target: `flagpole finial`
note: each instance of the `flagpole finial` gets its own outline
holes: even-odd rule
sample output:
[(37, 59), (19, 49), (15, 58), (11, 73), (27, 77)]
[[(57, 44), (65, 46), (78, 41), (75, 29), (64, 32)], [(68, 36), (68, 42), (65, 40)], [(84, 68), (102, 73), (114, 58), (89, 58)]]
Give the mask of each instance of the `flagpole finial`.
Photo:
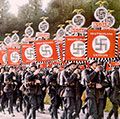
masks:
[(62, 28), (66, 25), (63, 24), (61, 24), (57, 26), (59, 27), (57, 28)]
[(5, 36), (10, 36), (12, 34), (10, 33), (6, 33)]
[(98, 3), (97, 1), (95, 5), (97, 5), (101, 7), (105, 5), (108, 5), (108, 2), (105, 0), (99, 0)]
[(44, 16), (39, 19), (46, 20), (49, 18)]
[(30, 22), (28, 23), (26, 23), (25, 26), (27, 27), (32, 25), (34, 23)]
[(72, 22), (72, 20), (68, 20), (64, 22), (67, 23), (71, 24)]
[(112, 14), (114, 11), (115, 10), (112, 10), (108, 9), (108, 13)]
[(57, 36), (55, 35), (57, 34), (53, 34), (53, 37)]
[(79, 14), (80, 12), (80, 14), (84, 12), (86, 12), (82, 9), (76, 9), (72, 12), (75, 13)]
[(13, 33), (18, 33), (19, 31), (18, 30), (14, 30), (14, 31), (11, 32)]

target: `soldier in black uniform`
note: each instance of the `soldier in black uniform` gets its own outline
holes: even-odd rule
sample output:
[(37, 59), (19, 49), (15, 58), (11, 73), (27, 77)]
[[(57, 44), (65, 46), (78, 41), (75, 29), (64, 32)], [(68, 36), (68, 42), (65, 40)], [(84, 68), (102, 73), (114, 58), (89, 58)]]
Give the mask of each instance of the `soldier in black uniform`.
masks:
[(51, 119), (58, 119), (57, 110), (58, 112), (59, 104), (59, 100), (58, 91), (59, 87), (57, 82), (57, 78), (58, 76), (59, 70), (58, 66), (53, 66), (52, 69), (51, 73), (48, 77), (47, 81), (48, 85), (47, 83), (48, 87), (48, 93), (50, 97), (51, 101), (50, 111), (51, 115)]
[(61, 92), (62, 94), (63, 99), (64, 97), (63, 101), (64, 107), (63, 113), (61, 117), (61, 119), (73, 119), (73, 114), (75, 110), (75, 81), (78, 76), (78, 72), (76, 68), (76, 63), (72, 63), (68, 64), (65, 68), (65, 69), (62, 73), (61, 71), (60, 81), (61, 79), (60, 84), (63, 88), (62, 92)]
[(4, 86), (4, 76), (5, 68), (3, 67), (1, 67), (0, 72), (0, 111), (3, 111), (4, 113), (4, 107), (3, 102), (4, 98), (4, 94), (3, 90)]
[(24, 114), (25, 119), (29, 119), (33, 118), (31, 119), (36, 119), (37, 101), (37, 96), (38, 92), (36, 91), (38, 91), (37, 87), (38, 89), (38, 84), (40, 83), (37, 79), (37, 74), (40, 72), (36, 70), (37, 68), (35, 64), (34, 63), (31, 67), (30, 71), (26, 73), (25, 79), (23, 84), (20, 89), (24, 94), (24, 99), (26, 108)]
[[(79, 115), (81, 110), (82, 104), (82, 99), (81, 98), (83, 93), (85, 89), (85, 88), (81, 82), (81, 71), (79, 67), (77, 68), (76, 69), (76, 73), (75, 86), (75, 119), (79, 119)], [(75, 73), (75, 72), (74, 71), (74, 73)]]
[(86, 119), (90, 118), (88, 117), (91, 116), (92, 116), (93, 119), (101, 119), (103, 118), (104, 106), (104, 101), (105, 87), (109, 86), (108, 85), (106, 81), (105, 83), (105, 77), (102, 71), (102, 67), (100, 64), (99, 66), (96, 60), (94, 60), (90, 62), (91, 68), (90, 66), (90, 70), (89, 68), (86, 75), (87, 78), (86, 83), (87, 81), (87, 86), (86, 90), (87, 96), (87, 103), (88, 111), (86, 115)]
[(9, 114), (12, 114), (12, 116), (15, 116), (13, 112), (13, 103), (14, 97), (13, 99), (14, 95), (13, 97), (14, 93), (15, 89), (16, 89), (16, 85), (15, 81), (14, 81), (16, 77), (15, 76), (14, 72), (13, 71), (13, 67), (10, 67), (9, 72), (10, 73), (6, 73), (5, 76), (5, 82), (4, 80), (5, 85), (4, 90), (6, 98), (8, 102), (8, 108)]
[(3, 89), (4, 83), (4, 76), (5, 68), (3, 67), (1, 67), (0, 72), (0, 91), (4, 90)]
[(38, 75), (38, 79), (40, 80), (39, 91), (38, 101), (39, 105), (38, 103), (40, 111), (42, 113), (44, 113), (44, 99), (46, 95), (46, 90), (47, 88), (46, 83), (45, 74), (43, 70), (41, 69), (39, 69), (40, 71)]
[(113, 105), (113, 107), (109, 113), (108, 117), (107, 118), (107, 119), (111, 119), (111, 117), (114, 113), (114, 118), (117, 119), (118, 119), (118, 108), (120, 105), (120, 76), (119, 67), (115, 67), (111, 74), (112, 88), (112, 92), (110, 96), (110, 99)]
[(23, 101), (23, 97), (22, 92), (20, 89), (20, 88), (22, 85), (23, 71), (21, 67), (18, 71), (17, 73), (16, 71), (16, 79), (17, 85), (16, 92), (17, 96), (16, 107), (17, 112), (22, 111), (23, 111), (22, 105)]

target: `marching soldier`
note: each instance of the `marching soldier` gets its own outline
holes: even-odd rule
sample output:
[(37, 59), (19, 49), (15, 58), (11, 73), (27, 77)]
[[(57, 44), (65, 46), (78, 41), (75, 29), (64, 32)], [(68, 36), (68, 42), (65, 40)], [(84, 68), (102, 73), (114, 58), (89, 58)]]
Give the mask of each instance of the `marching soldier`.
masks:
[(3, 67), (1, 67), (0, 72), (0, 111), (3, 111), (4, 113), (4, 107), (3, 102), (4, 98), (4, 94), (3, 90), (4, 86), (4, 76), (5, 68)]
[(109, 113), (108, 117), (107, 118), (107, 119), (111, 119), (112, 114), (114, 114), (114, 118), (117, 119), (118, 119), (118, 108), (120, 105), (120, 75), (119, 68), (117, 67), (115, 67), (111, 74), (112, 88), (113, 89), (112, 93), (110, 97), (110, 99), (113, 105), (113, 107)]
[(90, 62), (90, 67), (91, 65), (90, 69), (88, 69), (86, 76), (87, 78), (86, 83), (87, 81), (87, 86), (86, 90), (87, 96), (87, 103), (88, 111), (86, 115), (86, 119), (90, 118), (88, 117), (91, 116), (92, 116), (93, 119), (101, 119), (103, 118), (104, 106), (104, 101), (105, 87), (109, 86), (108, 85), (105, 81), (105, 77), (102, 71), (102, 67), (100, 64), (99, 66), (96, 60), (94, 60)]
[(63, 94), (61, 94), (64, 99), (63, 98), (63, 102), (64, 108), (63, 113), (61, 117), (61, 119), (73, 119), (73, 114), (75, 110), (75, 80), (78, 76), (78, 70), (76, 69), (76, 65), (75, 63), (71, 63), (66, 66), (64, 71), (62, 72), (61, 73), (60, 80), (60, 84), (63, 88), (62, 92), (61, 93)]
[(39, 69), (40, 71), (38, 75), (38, 79), (40, 80), (39, 92), (38, 101), (39, 107), (37, 108), (40, 108), (41, 113), (44, 113), (44, 99), (46, 95), (46, 87), (47, 89), (46, 82), (46, 78), (45, 80), (46, 77), (44, 71), (41, 69)]
[(37, 102), (37, 93), (38, 89), (37, 89), (40, 82), (39, 81), (38, 79), (37, 81), (37, 75), (39, 72), (40, 71), (36, 70), (37, 68), (35, 64), (32, 64), (31, 68), (29, 72), (28, 71), (25, 77), (26, 77), (26, 78), (23, 84), (20, 89), (24, 94), (25, 105), (26, 107), (24, 114), (25, 119), (29, 119), (33, 118), (31, 119), (36, 119)]
[(22, 105), (23, 99), (22, 91), (20, 90), (19, 90), (22, 84), (23, 72), (24, 71), (20, 68), (16, 74), (17, 74), (16, 77), (17, 86), (16, 91), (17, 95), (16, 108), (17, 112), (22, 111), (23, 111)]
[(3, 67), (1, 67), (0, 72), (0, 91), (2, 91), (4, 83), (4, 76), (5, 68)]
[[(82, 104), (82, 99), (81, 98), (83, 93), (85, 89), (85, 88), (81, 83), (81, 72), (79, 67), (77, 68), (76, 69), (76, 73), (75, 86), (75, 119), (79, 119), (79, 115), (81, 110)], [(74, 71), (74, 73), (75, 73), (75, 72)]]
[(14, 97), (13, 99), (14, 95), (13, 97), (14, 93), (15, 89), (16, 89), (16, 85), (15, 81), (14, 81), (16, 77), (15, 76), (14, 69), (15, 68), (11, 67), (10, 66), (9, 73), (6, 73), (5, 76), (5, 82), (4, 80), (5, 85), (4, 90), (6, 98), (8, 102), (8, 108), (9, 114), (12, 114), (12, 116), (15, 116), (13, 112), (13, 103)]
[(51, 115), (51, 119), (58, 119), (58, 114), (57, 113), (59, 106), (59, 100), (58, 91), (59, 87), (57, 82), (57, 78), (58, 76), (59, 70), (58, 66), (53, 66), (52, 69), (51, 73), (48, 77), (47, 81), (48, 83), (48, 93), (50, 97), (51, 101), (50, 111)]

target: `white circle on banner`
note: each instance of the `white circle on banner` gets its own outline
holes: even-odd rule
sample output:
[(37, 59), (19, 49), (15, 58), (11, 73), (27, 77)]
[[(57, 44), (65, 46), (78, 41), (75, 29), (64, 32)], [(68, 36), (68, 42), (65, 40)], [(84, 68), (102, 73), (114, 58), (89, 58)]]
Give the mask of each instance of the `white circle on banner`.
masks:
[(108, 27), (110, 27), (114, 26), (115, 22), (115, 20), (114, 16), (113, 16), (110, 14), (109, 13), (104, 21), (108, 23)]
[(27, 48), (25, 51), (25, 57), (29, 60), (34, 60), (35, 58), (34, 48)]
[(99, 7), (95, 10), (94, 15), (95, 19), (99, 21), (103, 21), (107, 16), (107, 14), (108, 12), (106, 8), (102, 6), (103, 7)]
[(14, 63), (16, 63), (20, 60), (20, 56), (18, 52), (12, 52), (10, 56), (11, 61)]
[(65, 33), (68, 35), (73, 35), (73, 30), (72, 32), (73, 28), (73, 26), (74, 25), (70, 24), (66, 26), (65, 29)]
[(28, 26), (25, 30), (25, 35), (29, 37), (32, 37), (34, 35), (34, 31), (32, 27), (30, 26)]
[(3, 61), (6, 65), (7, 61), (7, 54), (4, 54), (2, 58)]
[(56, 34), (57, 37), (59, 38), (63, 38), (65, 35), (65, 30), (62, 28), (58, 29), (58, 30)]
[(72, 43), (70, 47), (70, 51), (72, 55), (76, 57), (80, 57), (84, 56), (85, 52), (85, 43), (81, 41), (76, 41)]
[(49, 29), (49, 23), (45, 20), (44, 20), (41, 22), (40, 23), (38, 26), (39, 31), (45, 33), (43, 32), (47, 32)]
[(73, 25), (81, 27), (85, 24), (85, 17), (81, 14), (76, 14), (72, 19), (72, 21)]
[(47, 44), (44, 44), (40, 46), (39, 51), (42, 57), (48, 58), (52, 56), (53, 54), (53, 50), (51, 46)]
[(103, 54), (109, 51), (110, 47), (110, 40), (105, 36), (99, 35), (101, 36), (96, 36), (94, 39), (92, 43), (92, 48), (93, 46), (94, 51), (100, 54)]

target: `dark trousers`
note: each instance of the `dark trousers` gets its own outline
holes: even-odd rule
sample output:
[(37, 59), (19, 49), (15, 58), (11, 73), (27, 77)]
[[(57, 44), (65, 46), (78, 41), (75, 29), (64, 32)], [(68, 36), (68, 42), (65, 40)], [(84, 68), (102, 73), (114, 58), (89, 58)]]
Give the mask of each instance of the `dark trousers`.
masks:
[(88, 111), (86, 115), (86, 118), (84, 119), (88, 119), (90, 115), (91, 116), (92, 116), (93, 119), (102, 119), (104, 115), (104, 98), (102, 98), (98, 99), (98, 103), (96, 99), (97, 98), (88, 98), (87, 101), (87, 105)]
[(36, 115), (37, 105), (37, 99), (36, 95), (29, 95), (29, 99), (30, 107), (29, 114), (28, 114), (26, 119), (32, 119), (30, 118), (35, 119), (36, 119)]
[(51, 100), (51, 104), (50, 109), (51, 119), (58, 119), (58, 114), (57, 113), (59, 106), (59, 97), (56, 93), (56, 95), (51, 94), (50, 96)]
[(64, 106), (64, 108), (63, 113), (61, 119), (73, 119), (73, 116), (72, 115), (74, 111), (75, 107), (75, 102), (74, 97), (65, 97), (63, 102)]
[(16, 108), (17, 111), (20, 111), (18, 110), (23, 111), (22, 105), (23, 103), (23, 96), (21, 91), (19, 91), (17, 95)]
[(13, 113), (13, 92), (8, 92), (7, 91), (6, 96), (8, 103), (8, 110), (10, 114)]
[(44, 99), (46, 94), (45, 93), (41, 93), (43, 94), (37, 95), (37, 102), (38, 108), (40, 108), (42, 112), (44, 109)]
[(29, 97), (25, 95), (24, 95), (23, 99), (24, 105), (24, 119), (26, 119), (30, 111), (31, 106), (29, 101)]
[(88, 111), (85, 118), (86, 119), (90, 118), (88, 117), (91, 116), (92, 116), (93, 119), (98, 119), (97, 110), (97, 106), (96, 99), (94, 98), (88, 98), (87, 101), (87, 105)]
[(80, 96), (76, 96), (75, 105), (75, 117), (79, 117), (79, 115), (82, 105), (82, 101)]

